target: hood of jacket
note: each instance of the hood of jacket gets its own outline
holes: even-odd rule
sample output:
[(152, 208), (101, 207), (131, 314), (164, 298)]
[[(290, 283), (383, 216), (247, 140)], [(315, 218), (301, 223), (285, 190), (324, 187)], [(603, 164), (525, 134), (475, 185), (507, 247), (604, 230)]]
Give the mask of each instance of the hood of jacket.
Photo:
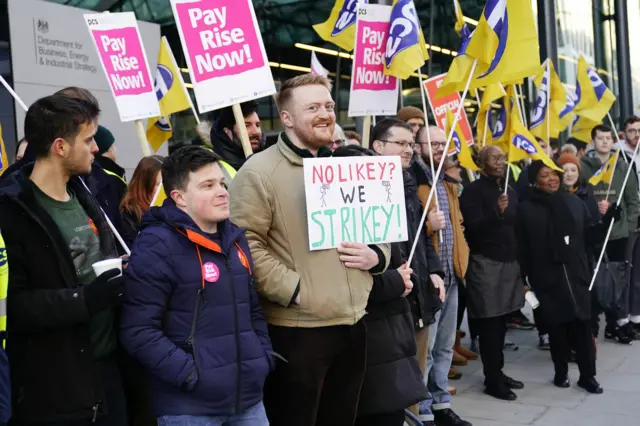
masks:
[(238, 145), (226, 135), (219, 119), (214, 122), (210, 132), (210, 137), (214, 152), (220, 156), (225, 161), (231, 165), (235, 170), (239, 170), (244, 164), (246, 160), (242, 146)]
[[(166, 199), (161, 207), (153, 207), (147, 211), (143, 217), (140, 230), (154, 226), (164, 226), (175, 230), (181, 233), (191, 240), (200, 245), (201, 238), (197, 237), (201, 236), (209, 240), (210, 238), (199, 227), (187, 213), (178, 208), (172, 200)], [(228, 253), (232, 246), (244, 232), (244, 230), (232, 224), (230, 220), (227, 219), (218, 223), (218, 231), (222, 244), (221, 249), (223, 253)]]

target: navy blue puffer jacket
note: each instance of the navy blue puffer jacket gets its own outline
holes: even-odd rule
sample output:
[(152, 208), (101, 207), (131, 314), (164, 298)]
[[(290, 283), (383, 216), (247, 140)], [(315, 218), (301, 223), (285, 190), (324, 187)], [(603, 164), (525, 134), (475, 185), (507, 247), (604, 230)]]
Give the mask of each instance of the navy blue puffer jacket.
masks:
[(215, 235), (205, 235), (186, 213), (167, 200), (161, 208), (152, 208), (143, 219), (141, 232), (135, 241), (130, 262), (125, 274), (126, 283), (121, 325), (121, 341), (126, 350), (144, 365), (149, 375), (155, 416), (176, 415), (221, 416), (242, 412), (261, 401), (264, 381), (272, 367), (271, 347), (266, 324), (251, 275), (252, 263), (244, 231), (228, 221), (221, 222)]

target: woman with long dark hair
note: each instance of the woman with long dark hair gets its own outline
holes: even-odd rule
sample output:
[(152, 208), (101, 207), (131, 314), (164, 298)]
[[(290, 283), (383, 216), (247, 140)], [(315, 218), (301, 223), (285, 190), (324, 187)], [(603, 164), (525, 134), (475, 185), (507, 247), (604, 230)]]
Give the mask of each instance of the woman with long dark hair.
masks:
[[(602, 239), (605, 229), (600, 222), (594, 223), (585, 203), (574, 195), (560, 189), (560, 174), (537, 159), (528, 169), (529, 181), (535, 183), (529, 198), (520, 204), (518, 212), (518, 256), (523, 278), (527, 280), (540, 302), (539, 310), (547, 322), (549, 329), (550, 348), (555, 370), (554, 384), (562, 389), (570, 387), (568, 372), (568, 360), (570, 345), (575, 349), (580, 375), (578, 385), (590, 393), (603, 393), (602, 388), (596, 379), (596, 360), (591, 331), (591, 299), (589, 289), (592, 273), (589, 268), (587, 251), (594, 246), (593, 242)], [(613, 217), (619, 217), (619, 210), (611, 207), (603, 219), (608, 224)]]
[(120, 208), (122, 216), (122, 236), (129, 247), (131, 247), (138, 233), (143, 215), (149, 208), (155, 194), (161, 183), (161, 169), (164, 159), (162, 156), (154, 155), (153, 156), (145, 157), (141, 160), (135, 170), (126, 194), (121, 203)]

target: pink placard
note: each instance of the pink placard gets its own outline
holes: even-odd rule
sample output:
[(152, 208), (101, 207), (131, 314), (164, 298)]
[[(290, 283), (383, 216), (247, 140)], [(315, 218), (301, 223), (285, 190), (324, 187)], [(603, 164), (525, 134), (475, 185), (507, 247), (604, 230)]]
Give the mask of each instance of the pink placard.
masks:
[(396, 87), (395, 77), (384, 76), (384, 53), (386, 48), (386, 44), (389, 22), (369, 22), (363, 20), (359, 22), (358, 29), (356, 36), (355, 59), (353, 74), (354, 81), (353, 86), (353, 90), (369, 90), (373, 91), (386, 90), (394, 90)]
[(175, 5), (178, 19), (181, 27), (184, 41), (187, 48), (185, 53), (189, 56), (194, 80), (198, 83), (215, 78), (238, 74), (255, 69), (263, 67), (265, 63), (249, 5), (247, 0), (202, 0), (192, 3), (179, 3)]
[(151, 83), (138, 32), (134, 26), (108, 30), (92, 30), (92, 34), (106, 71), (107, 77), (116, 97), (124, 95), (137, 95), (149, 92), (153, 87)]

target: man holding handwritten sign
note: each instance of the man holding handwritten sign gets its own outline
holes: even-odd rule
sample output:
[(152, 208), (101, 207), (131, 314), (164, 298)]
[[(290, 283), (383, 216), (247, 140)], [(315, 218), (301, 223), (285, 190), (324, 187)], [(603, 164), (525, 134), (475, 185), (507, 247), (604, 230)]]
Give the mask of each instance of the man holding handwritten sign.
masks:
[[(233, 222), (246, 229), (254, 264), (254, 274), (269, 326), (273, 349), (288, 361), (278, 362), (274, 373), (267, 379), (264, 402), (271, 426), (324, 426), (349, 425), (355, 422), (358, 399), (364, 376), (366, 359), (366, 328), (363, 321), (374, 274), (383, 272), (390, 261), (389, 246), (381, 241), (388, 221), (387, 238), (401, 238), (396, 213), (397, 195), (390, 194), (390, 203), (384, 202), (388, 217), (378, 205), (374, 216), (373, 203), (386, 189), (381, 184), (383, 179), (393, 180), (386, 162), (376, 162), (365, 168), (338, 168), (339, 162), (333, 162), (331, 171), (323, 167), (321, 183), (318, 175), (315, 196), (321, 206), (321, 191), (325, 191), (327, 205), (342, 196), (324, 185), (336, 185), (341, 178), (360, 176), (358, 187), (347, 194), (354, 202), (348, 217), (356, 224), (348, 223), (350, 238), (343, 244), (341, 230), (330, 225), (333, 215), (323, 212), (316, 217), (326, 226), (324, 242), (318, 237), (309, 238), (305, 208), (305, 177), (302, 160), (328, 156), (335, 125), (335, 104), (331, 97), (331, 85), (325, 77), (305, 74), (283, 82), (276, 101), (284, 128), (276, 145), (248, 159), (230, 186), (230, 208)], [(378, 223), (386, 222), (368, 230), (364, 240), (353, 239), (354, 235), (361, 236), (363, 219), (373, 227), (372, 214)], [(370, 206), (355, 206), (355, 200), (370, 196), (371, 212), (360, 211)], [(380, 186), (376, 194), (367, 191), (375, 185)]]

